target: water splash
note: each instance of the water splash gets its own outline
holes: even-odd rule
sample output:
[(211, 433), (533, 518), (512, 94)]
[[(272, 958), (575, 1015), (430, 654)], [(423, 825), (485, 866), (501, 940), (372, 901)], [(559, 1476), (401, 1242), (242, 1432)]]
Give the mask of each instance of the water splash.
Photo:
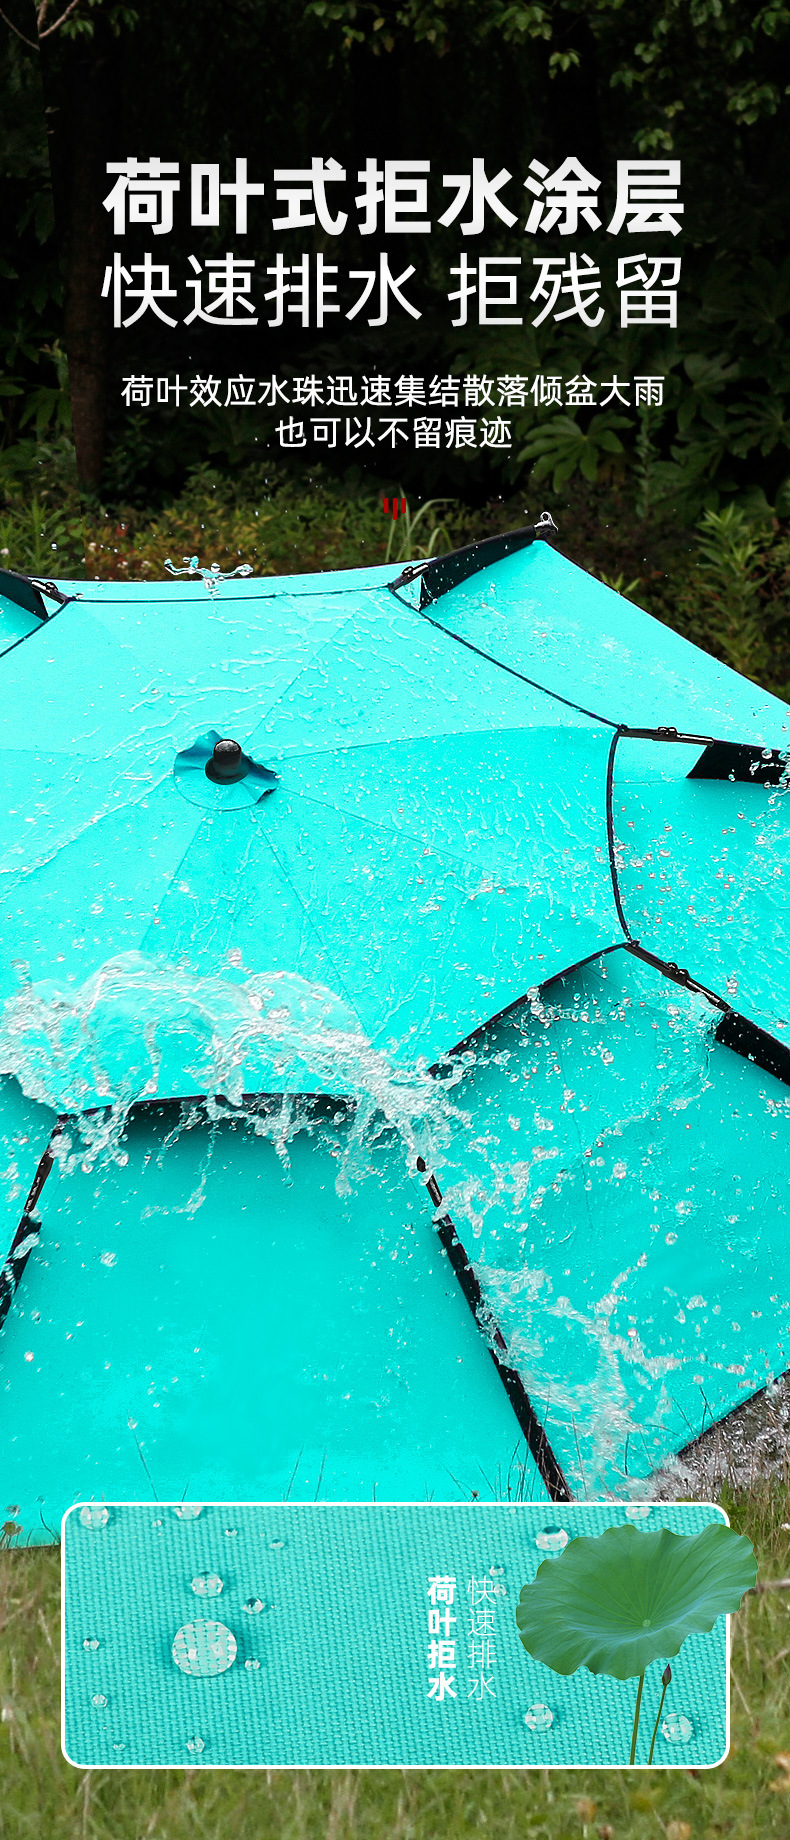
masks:
[[(327, 988), (286, 972), (204, 977), (136, 951), (111, 958), (80, 987), (60, 987), (54, 980), (26, 984), (6, 1003), (0, 1018), (0, 1070), (15, 1077), (27, 1097), (79, 1120), (79, 1158), (83, 1171), (108, 1158), (123, 1161), (122, 1135), (130, 1110), (142, 1101), (205, 1094), (204, 1113), (217, 1122), (229, 1116), (248, 1118), (258, 1134), (267, 1136), (286, 1163), (289, 1143), (306, 1122), (305, 1097), (318, 1094), (338, 1097), (350, 1124), (336, 1178), (339, 1192), (348, 1192), (354, 1165), (384, 1131), (394, 1129), (402, 1135), (412, 1168), (418, 1153), (434, 1159), (458, 1115), (447, 1094), (462, 1076), (461, 1064), (437, 1082), (423, 1062), (397, 1067), (386, 1053), (372, 1046), (346, 1003)], [(273, 1095), (264, 1110), (244, 1099), (249, 1094)]]

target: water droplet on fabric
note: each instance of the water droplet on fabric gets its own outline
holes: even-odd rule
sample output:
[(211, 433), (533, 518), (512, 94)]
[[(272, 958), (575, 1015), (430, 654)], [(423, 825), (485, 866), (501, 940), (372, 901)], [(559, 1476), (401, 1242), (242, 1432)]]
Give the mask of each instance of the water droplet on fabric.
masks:
[(249, 1659), (245, 1661), (245, 1669), (249, 1671), (255, 1671), (260, 1670), (261, 1664), (259, 1660), (255, 1659)]
[(244, 1612), (249, 1615), (255, 1615), (261, 1613), (265, 1607), (263, 1601), (254, 1597), (247, 1600), (243, 1606)]
[(203, 1596), (216, 1596), (220, 1594), (224, 1587), (222, 1578), (216, 1573), (196, 1575), (191, 1582), (191, 1588), (195, 1594)]
[(630, 1504), (625, 1511), (627, 1519), (634, 1521), (642, 1520), (648, 1517), (651, 1511), (650, 1504)]
[(190, 1504), (182, 1504), (175, 1507), (174, 1512), (177, 1517), (183, 1520), (193, 1520), (199, 1517), (202, 1512), (202, 1505)]
[(113, 1748), (116, 1753), (122, 1753), (126, 1747), (124, 1741), (117, 1741), (113, 1743)]
[(284, 1539), (277, 1537), (279, 1538), (272, 1538), (269, 1542), (270, 1548), (273, 1550), (281, 1550), (285, 1547), (286, 1543)]
[(673, 1743), (688, 1743), (693, 1734), (693, 1726), (691, 1721), (687, 1716), (677, 1712), (665, 1714), (661, 1724), (661, 1731), (664, 1738)]
[(234, 1662), (237, 1652), (236, 1638), (228, 1627), (220, 1623), (211, 1621), (197, 1621), (185, 1625), (177, 1631), (172, 1644), (173, 1659), (182, 1672), (193, 1676), (206, 1677), (217, 1675), (227, 1670)]
[(232, 1527), (224, 1529), (226, 1537), (237, 1537), (237, 1529)]
[(203, 1752), (205, 1748), (205, 1742), (200, 1736), (195, 1736), (186, 1740), (186, 1747), (189, 1752), (194, 1754)]
[(102, 1709), (106, 1707), (108, 1703), (107, 1697), (104, 1694), (98, 1693), (94, 1695), (93, 1694), (91, 1704), (98, 1709)]
[(556, 1526), (546, 1526), (535, 1537), (535, 1545), (539, 1550), (556, 1554), (561, 1553), (568, 1544), (569, 1536), (565, 1530)]
[(489, 1575), (492, 1577), (499, 1577), (504, 1574), (505, 1568), (503, 1564), (492, 1564), (489, 1569)]
[(554, 1713), (549, 1707), (542, 1703), (535, 1703), (529, 1706), (524, 1716), (524, 1722), (530, 1730), (539, 1731), (547, 1731), (554, 1722)]
[(98, 1650), (100, 1646), (99, 1639), (95, 1637), (87, 1637), (83, 1639), (83, 1649), (87, 1651), (94, 1651)]
[(106, 1526), (110, 1518), (108, 1509), (104, 1506), (94, 1505), (86, 1505), (80, 1510), (79, 1519), (83, 1527), (94, 1530), (102, 1528)]

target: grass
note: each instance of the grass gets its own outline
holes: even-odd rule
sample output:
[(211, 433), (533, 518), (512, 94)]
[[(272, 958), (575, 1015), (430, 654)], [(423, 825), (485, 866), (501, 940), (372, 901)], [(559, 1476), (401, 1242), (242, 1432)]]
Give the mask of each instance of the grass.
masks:
[[(662, 1840), (786, 1840), (790, 1823), (790, 1591), (768, 1591), (747, 1598), (733, 1625), (732, 1749), (726, 1762), (714, 1771), (617, 1771), (369, 1772), (243, 1771), (79, 1772), (64, 1762), (59, 1749), (59, 1554), (52, 1549), (0, 1550), (0, 1840), (201, 1840), (389, 1840), (457, 1840), (484, 1830), (489, 1840)], [(754, 1541), (763, 1582), (790, 1573), (790, 1484), (773, 1481), (724, 1500), (734, 1525)]]

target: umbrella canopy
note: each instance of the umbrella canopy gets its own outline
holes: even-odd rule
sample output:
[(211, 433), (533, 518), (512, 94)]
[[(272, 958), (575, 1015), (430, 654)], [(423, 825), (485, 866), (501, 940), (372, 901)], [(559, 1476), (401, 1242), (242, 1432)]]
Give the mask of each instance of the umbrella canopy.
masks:
[[(531, 986), (621, 938), (609, 863), (605, 798), (612, 726), (481, 655), (390, 594), (383, 570), (316, 584), (233, 581), (207, 595), (193, 582), (137, 590), (96, 584), (1, 660), (6, 742), (0, 760), (6, 818), (0, 888), (0, 997), (12, 1001), (6, 1024), (29, 1040), (31, 1012), (45, 1004), (50, 1065), (37, 1094), (62, 1111), (154, 1090), (160, 1098), (209, 1089), (234, 1076), (236, 1091), (306, 1087), (302, 1057), (281, 1052), (274, 1078), (256, 978), (281, 973), (332, 993), (325, 1026), (361, 1035), (396, 1060), (434, 1062)], [(208, 776), (218, 741), (235, 741), (248, 770), (237, 780)], [(234, 1036), (233, 1069), (212, 1066), (217, 1040)], [(106, 1023), (108, 981), (112, 1014), (129, 1018), (121, 1041)], [(203, 992), (190, 1018), (184, 972)], [(236, 987), (231, 1019), (213, 1015)]]
[[(245, 1094), (293, 1094), (283, 1139), (314, 1128), (296, 1095), (343, 1093), (401, 1141), (375, 1214), (380, 1240), (395, 1258), (403, 1171), (422, 1168), (447, 1255), (485, 1332), (549, 1493), (643, 1475), (785, 1362), (776, 1265), (784, 1245), (784, 1195), (778, 1191), (774, 1241), (753, 1268), (753, 1306), (765, 1327), (728, 1363), (718, 1320), (743, 1258), (745, 1230), (726, 1236), (720, 1216), (743, 1159), (762, 1169), (767, 1119), (785, 1111), (790, 1057), (783, 1041), (788, 935), (776, 936), (787, 856), (785, 708), (571, 565), (528, 530), (420, 567), (298, 579), (149, 585), (86, 584), (0, 657), (8, 825), (0, 900), (1, 1062), (36, 1113), (14, 1165), (34, 1169), (44, 1122), (105, 1107), (93, 1136), (112, 1171), (99, 1185), (94, 1241), (84, 1242), (86, 1202), (56, 1199), (98, 1179), (95, 1147), (82, 1169), (61, 1144), (45, 1204), (71, 1219), (67, 1316), (78, 1307), (79, 1272), (109, 1251), (121, 1126), (130, 1106), (209, 1095), (208, 1126), (188, 1112), (192, 1147), (222, 1130), (221, 1094), (275, 1147), (278, 1129)], [(152, 1124), (131, 1209), (171, 1225), (185, 1207)], [(19, 1424), (38, 1422), (54, 1374), (66, 1401), (77, 1370), (53, 1355), (65, 1328), (49, 1286), (51, 1338), (39, 1388), (16, 1372)], [(219, 1184), (220, 1208), (197, 1263), (205, 1275), (226, 1238), (248, 1259), (238, 1223), (252, 1164)], [(305, 1170), (282, 1211), (276, 1149), (254, 1165), (264, 1215), (303, 1223), (318, 1216)], [(91, 1370), (118, 1450), (121, 1401), (93, 1350)], [(300, 1281), (326, 1291), (326, 1267), (308, 1233), (297, 1261)], [(181, 1321), (177, 1281), (165, 1280), (168, 1321), (181, 1329), (202, 1319), (198, 1286)], [(159, 1440), (171, 1491), (190, 1454), (174, 1430)], [(20, 1226), (6, 1296), (34, 1249), (31, 1203)], [(237, 1494), (238, 1455), (206, 1457), (206, 1469)], [(262, 1390), (292, 1368), (269, 1333)], [(675, 1230), (697, 1160), (693, 1241)], [(283, 1271), (277, 1295), (304, 1315), (296, 1270)], [(677, 1302), (707, 1242), (706, 1284)], [(227, 1392), (208, 1441), (212, 1454), (226, 1446)], [(124, 1372), (159, 1343), (149, 1318)], [(692, 1398), (700, 1348), (718, 1380)], [(635, 1162), (600, 1152), (630, 1131)], [(455, 1409), (473, 1424), (475, 1387)], [(343, 1256), (339, 1214), (328, 1264)], [(97, 1484), (106, 1460), (101, 1437), (92, 1461)], [(378, 1296), (373, 1258), (361, 1290)], [(582, 1041), (592, 1011), (603, 1024)]]

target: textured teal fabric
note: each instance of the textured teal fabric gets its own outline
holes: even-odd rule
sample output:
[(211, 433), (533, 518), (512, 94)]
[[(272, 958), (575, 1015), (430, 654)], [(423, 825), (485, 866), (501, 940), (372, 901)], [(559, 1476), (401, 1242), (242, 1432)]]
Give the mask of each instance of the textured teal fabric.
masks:
[[(197, 1519), (181, 1519), (173, 1506), (108, 1507), (104, 1526), (85, 1527), (74, 1508), (64, 1522), (64, 1749), (79, 1768), (148, 1765), (535, 1767), (627, 1764), (637, 1684), (588, 1674), (562, 1678), (524, 1653), (514, 1620), (520, 1590), (546, 1558), (534, 1542), (548, 1523), (574, 1535), (594, 1535), (625, 1518), (618, 1504), (543, 1510), (524, 1505), (394, 1506), (205, 1506)], [(655, 1766), (707, 1767), (722, 1761), (727, 1741), (727, 1651), (725, 1618), (708, 1635), (689, 1636), (673, 1664), (665, 1715), (686, 1717), (692, 1729), (685, 1743), (658, 1734)], [(196, 1677), (175, 1663), (173, 1640), (197, 1620), (221, 1625), (208, 1636), (221, 1672)], [(442, 1659), (429, 1632), (430, 1579), (454, 1577), (453, 1604), (436, 1604), (438, 1638), (455, 1641), (454, 1663), (444, 1670), (456, 1695), (438, 1698)], [(712, 1507), (661, 1505), (637, 1525), (694, 1533), (721, 1512)], [(646, 1762), (661, 1689), (661, 1660), (647, 1672), (637, 1762)], [(548, 1707), (553, 1719), (547, 1730), (529, 1728), (524, 1717), (532, 1706)], [(197, 1594), (191, 1582), (209, 1576), (215, 1595)], [(196, 1641), (189, 1633), (177, 1646), (182, 1657)], [(438, 1622), (448, 1610), (455, 1626)]]
[(789, 715), (783, 702), (729, 669), (542, 542), (536, 542), (445, 594), (425, 612), (442, 627), (557, 695), (568, 698), (616, 724), (637, 727), (672, 726), (681, 731), (787, 749)]
[(38, 617), (0, 592), (0, 656), (38, 627), (41, 623)]
[[(0, 658), (5, 744), (0, 756), (0, 1072), (0, 1135), (7, 1244), (55, 1116), (105, 1107), (62, 1152), (41, 1198), (42, 1236), (2, 1335), (5, 1485), (31, 1538), (79, 1493), (156, 1491), (279, 1495), (297, 1464), (295, 1492), (413, 1497), (492, 1486), (522, 1463), (521, 1492), (543, 1493), (507, 1399), (435, 1239), (416, 1155), (435, 1173), (508, 1348), (575, 1490), (624, 1489), (787, 1365), (787, 1088), (712, 1041), (715, 1011), (624, 955), (609, 854), (608, 791), (624, 922), (648, 949), (679, 962), (782, 1040), (788, 1022), (787, 793), (685, 778), (698, 748), (618, 739), (612, 724), (661, 725), (787, 750), (788, 711), (538, 541), (419, 610), (419, 582), (392, 596), (393, 569), (219, 583), (72, 584), (79, 598), (24, 634)], [(209, 731), (233, 735), (278, 784), (254, 803), (202, 777), (200, 799), (178, 763)], [(196, 1095), (284, 1094), (280, 1115), (222, 1126), (189, 1112), (123, 1122), (133, 1101)], [(342, 1095), (358, 1108), (344, 1125), (301, 1115), (302, 1094)], [(447, 1051), (474, 1037), (447, 1071)]]
[[(24, 1040), (36, 1054), (42, 1092), (58, 1111), (152, 1090), (169, 1097), (217, 1086), (215, 1031), (205, 1026), (227, 987), (252, 1024), (250, 979), (286, 975), (325, 989), (326, 1027), (360, 1033), (397, 1060), (436, 1059), (535, 983), (620, 937), (606, 850), (606, 779), (611, 730), (458, 644), (362, 574), (303, 591), (295, 584), (225, 583), (213, 597), (196, 585), (97, 593), (92, 587), (2, 661), (0, 686), (7, 732), (22, 742), (0, 754), (5, 871), (0, 896), (0, 997), (16, 997), (19, 959), (26, 964)], [(237, 738), (250, 757), (279, 775), (275, 791), (241, 808), (206, 780), (209, 805), (191, 802), (175, 764), (209, 729)], [(234, 1062), (242, 1089), (271, 1089), (271, 1060), (250, 1026)], [(281, 1052), (276, 1087), (305, 1091), (303, 1059)], [(40, 1044), (42, 1009), (50, 1016), (46, 1055)], [(196, 982), (191, 1005), (183, 993), (184, 970)], [(322, 1068), (311, 1088), (323, 1091), (332, 1077)]]
[(489, 1031), (455, 1096), (459, 1109), (486, 1121), (475, 1137), (459, 1124), (453, 1146), (437, 1171), (445, 1202), (475, 1263), (486, 1297), (575, 1492), (625, 1490), (790, 1365), (787, 1198), (790, 1187), (789, 1089), (713, 1039), (714, 1014), (704, 999), (686, 993), (626, 953), (615, 953), (559, 982), (530, 1008)]
[(289, 1143), (287, 1114), (278, 1155), (274, 1114), (269, 1137), (256, 1135), (253, 1124), (182, 1124), (176, 1107), (162, 1117), (141, 1116), (127, 1131), (112, 1162), (80, 1155), (53, 1169), (42, 1198), (42, 1231), (2, 1337), (4, 1410), (0, 1419), (0, 1461), (5, 1501), (19, 1505), (24, 1539), (54, 1528), (73, 1499), (95, 1494), (180, 1496), (187, 1488), (214, 1495), (282, 1496), (289, 1487), (295, 1499), (467, 1498), (472, 1489), (546, 1499), (506, 1394), (432, 1227), (429, 1203), (397, 1140), (355, 1149), (352, 1125), (313, 1118)]
[(696, 756), (686, 748), (624, 739), (617, 747), (614, 810), (621, 896), (631, 931), (650, 952), (688, 968), (696, 979), (728, 999), (737, 1010), (790, 1046), (790, 797), (786, 788), (729, 781), (690, 780), (684, 776)]

